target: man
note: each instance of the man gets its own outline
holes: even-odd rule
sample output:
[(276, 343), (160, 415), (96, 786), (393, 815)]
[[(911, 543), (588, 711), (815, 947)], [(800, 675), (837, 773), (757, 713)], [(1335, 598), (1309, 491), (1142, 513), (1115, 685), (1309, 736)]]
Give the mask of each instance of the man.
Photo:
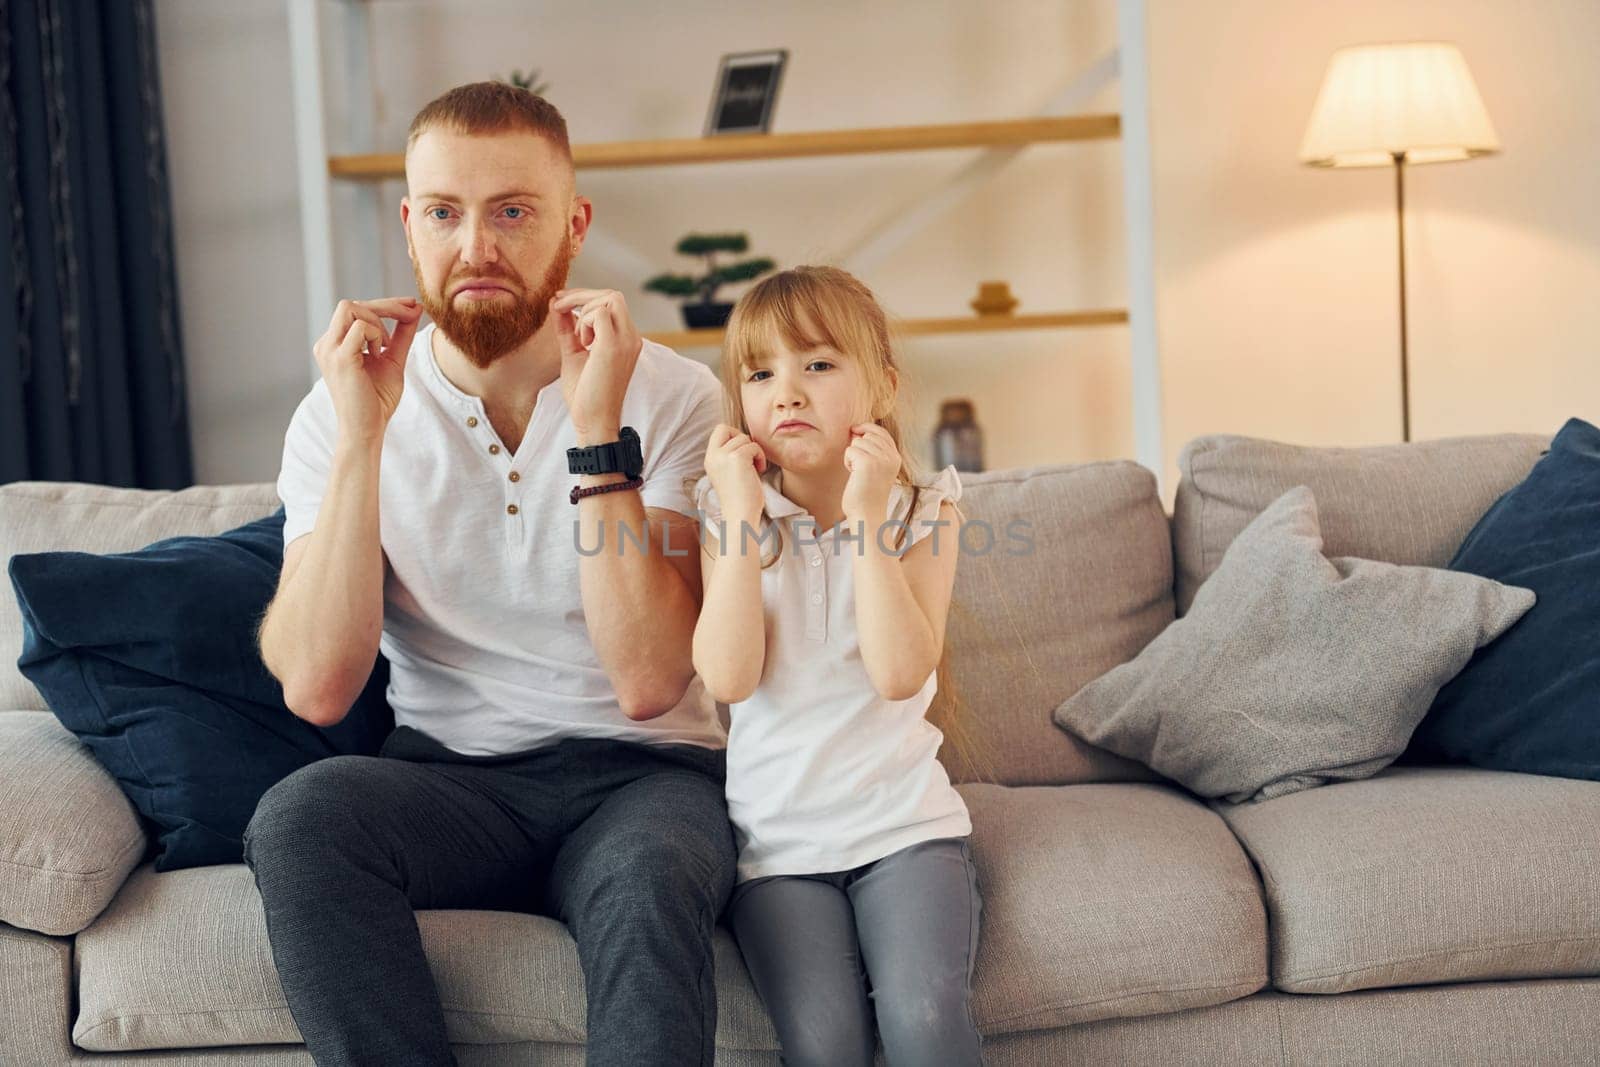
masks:
[(698, 544), (685, 484), (702, 473), (704, 444), (720, 417), (719, 387), (710, 369), (640, 338), (618, 292), (561, 288), (589, 228), (593, 205), (577, 193), (565, 122), (550, 103), (515, 87), (485, 82), (452, 89), (419, 112), (408, 135), (402, 220), (421, 298), (341, 302), (314, 352), (323, 375), (291, 420), (278, 487), (286, 509), (283, 577), (260, 631), (261, 652), (295, 714), (320, 725), (339, 721), (363, 686), (380, 649), (389, 658), (396, 728), (377, 757), (337, 757), (306, 766), (264, 795), (246, 834), (246, 854), (264, 903), (271, 946), (291, 1012), (318, 1064), (451, 1064), (440, 999), (423, 953), (413, 909), (460, 908), (537, 911), (563, 920), (575, 938), (585, 978), (590, 1064), (711, 1064), (716, 1014), (711, 935), (734, 878), (734, 849), (723, 797), (725, 735), (690, 663), (700, 592)]

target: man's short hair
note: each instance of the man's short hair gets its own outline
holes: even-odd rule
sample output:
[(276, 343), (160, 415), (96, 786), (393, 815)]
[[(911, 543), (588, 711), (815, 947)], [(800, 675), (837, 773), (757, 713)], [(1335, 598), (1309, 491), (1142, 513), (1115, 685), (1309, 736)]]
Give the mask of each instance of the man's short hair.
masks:
[(492, 81), (483, 81), (459, 86), (449, 90), (422, 108), (411, 122), (406, 143), (407, 155), (422, 132), (437, 126), (466, 135), (483, 135), (519, 131), (531, 132), (544, 137), (570, 164), (572, 157), (565, 118), (553, 104), (533, 92), (508, 84)]

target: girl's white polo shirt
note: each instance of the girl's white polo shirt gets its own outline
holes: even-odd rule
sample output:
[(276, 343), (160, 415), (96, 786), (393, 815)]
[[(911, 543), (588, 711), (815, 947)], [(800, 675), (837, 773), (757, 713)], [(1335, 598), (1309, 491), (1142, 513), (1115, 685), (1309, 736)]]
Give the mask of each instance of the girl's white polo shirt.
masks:
[[(521, 443), (510, 453), (490, 423), (483, 402), (450, 384), (432, 354), (435, 325), (429, 322), (413, 339), (400, 403), (385, 432), (379, 477), (380, 541), (391, 568), (385, 582), (381, 650), (392, 666), (387, 694), (398, 724), (414, 726), (461, 754), (488, 755), (528, 750), (567, 737), (595, 737), (722, 747), (726, 740), (714, 706), (697, 677), (674, 710), (644, 723), (627, 719), (588, 635), (579, 583), (579, 553), (566, 450), (577, 443), (558, 378), (541, 390)], [(621, 421), (639, 431), (644, 462), (642, 504), (693, 515), (689, 486), (702, 475), (706, 442), (720, 418), (720, 385), (710, 369), (647, 339), (626, 392)], [(325, 381), (319, 380), (296, 410), (287, 432), (277, 489), (286, 509), (285, 545), (311, 531), (327, 484), (336, 436), (336, 413)], [(581, 546), (586, 552), (618, 550), (609, 544)], [(698, 552), (692, 541), (668, 550)]]
[[(862, 543), (847, 527), (817, 532), (814, 518), (782, 494), (782, 469), (771, 465), (762, 477), (766, 513), (782, 530), (782, 554), (761, 575), (765, 636), (764, 674), (749, 700), (730, 705), (726, 794), (739, 852), (738, 881), (769, 875), (845, 871), (921, 841), (971, 833), (967, 808), (935, 756), (944, 737), (925, 717), (937, 689), (936, 671), (912, 698), (891, 702), (877, 694), (860, 653), (851, 556)], [(906, 547), (934, 535), (937, 552), (959, 551), (957, 524), (934, 526), (942, 501), (961, 499), (960, 475), (952, 464), (920, 490), (914, 512), (907, 514), (912, 490), (898, 484), (892, 487), (886, 519), (907, 523)], [(722, 511), (708, 475), (695, 486), (697, 506), (715, 537)], [(900, 527), (886, 525), (882, 543), (893, 547)], [(726, 529), (731, 547), (740, 533), (731, 523)], [(776, 543), (770, 536), (763, 550), (769, 557)]]

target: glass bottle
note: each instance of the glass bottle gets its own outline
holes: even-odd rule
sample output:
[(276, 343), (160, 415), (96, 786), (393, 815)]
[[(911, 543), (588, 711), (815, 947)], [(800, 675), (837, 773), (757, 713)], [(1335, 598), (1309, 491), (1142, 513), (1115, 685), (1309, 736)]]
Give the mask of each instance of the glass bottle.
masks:
[(975, 420), (973, 404), (968, 398), (946, 399), (941, 405), (940, 420), (933, 434), (933, 462), (936, 472), (952, 464), (961, 472), (979, 472), (983, 471), (983, 433)]

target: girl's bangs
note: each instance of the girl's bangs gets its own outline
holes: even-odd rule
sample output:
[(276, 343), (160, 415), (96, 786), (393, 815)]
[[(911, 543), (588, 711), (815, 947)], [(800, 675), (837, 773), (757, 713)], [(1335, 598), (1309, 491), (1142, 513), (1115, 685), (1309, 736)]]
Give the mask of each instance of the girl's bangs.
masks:
[(769, 284), (752, 291), (730, 321), (727, 337), (728, 351), (735, 365), (749, 370), (781, 343), (796, 352), (826, 345), (842, 355), (851, 355), (845, 342), (827, 324), (837, 320), (839, 309), (823, 307), (825, 293), (818, 292), (814, 286), (793, 283), (799, 279), (783, 278), (788, 284)]

